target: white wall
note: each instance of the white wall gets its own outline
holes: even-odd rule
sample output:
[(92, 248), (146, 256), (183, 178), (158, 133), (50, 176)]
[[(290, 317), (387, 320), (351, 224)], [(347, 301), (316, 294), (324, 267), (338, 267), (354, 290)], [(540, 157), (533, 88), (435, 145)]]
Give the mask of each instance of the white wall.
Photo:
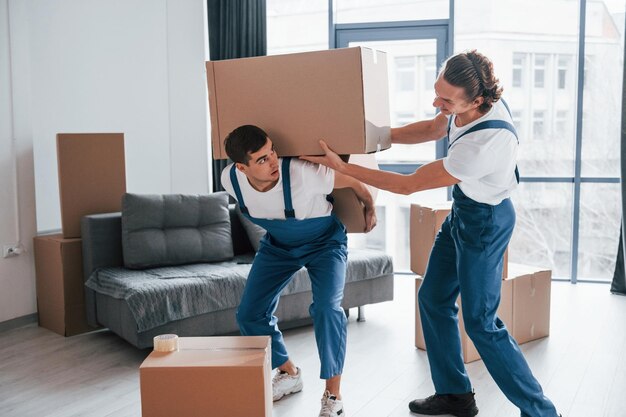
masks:
[[(57, 175), (55, 135), (60, 132), (123, 132), (125, 136), (127, 189), (131, 192), (148, 193), (207, 193), (210, 188), (207, 94), (204, 61), (208, 58), (205, 2), (200, 0), (56, 0), (52, 2), (32, 0), (0, 0), (0, 183), (0, 245), (14, 244), (19, 235), (28, 252), (15, 258), (0, 259), (0, 322), (35, 312), (34, 271), (32, 253), (32, 238), (37, 232), (56, 230), (61, 228)], [(17, 192), (13, 179), (16, 158), (18, 168)], [(13, 159), (12, 142), (17, 146), (17, 157)], [(12, 91), (13, 100), (5, 91)]]
[(18, 40), (27, 38), (27, 29), (22, 25), (13, 25), (13, 19), (23, 19), (25, 13), (24, 4), (19, 2), (9, 10), (8, 0), (0, 0), (0, 247), (7, 245), (16, 245), (21, 240), (28, 251), (19, 256), (5, 259), (0, 256), (0, 322), (33, 313), (36, 309), (34, 270), (34, 262), (31, 242), (36, 230), (32, 140), (32, 129), (28, 122), (29, 118), (29, 66), (24, 65), (17, 70), (10, 64), (17, 59), (27, 62), (28, 51), (18, 46)]

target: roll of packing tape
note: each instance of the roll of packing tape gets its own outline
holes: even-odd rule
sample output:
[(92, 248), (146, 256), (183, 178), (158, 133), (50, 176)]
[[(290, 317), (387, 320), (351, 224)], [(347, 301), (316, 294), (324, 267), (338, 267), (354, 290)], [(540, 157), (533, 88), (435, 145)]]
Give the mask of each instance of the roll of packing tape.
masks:
[(154, 337), (153, 342), (154, 347), (154, 351), (159, 352), (172, 352), (178, 350), (178, 336), (175, 334), (165, 334), (163, 335), (159, 335)]

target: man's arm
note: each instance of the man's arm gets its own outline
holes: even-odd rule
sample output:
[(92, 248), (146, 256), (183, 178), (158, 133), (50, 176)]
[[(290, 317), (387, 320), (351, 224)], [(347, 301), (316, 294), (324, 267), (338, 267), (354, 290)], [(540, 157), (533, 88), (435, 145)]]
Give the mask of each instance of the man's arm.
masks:
[(429, 120), (425, 120), (413, 123), (397, 128), (391, 128), (391, 139), (392, 143), (405, 144), (417, 144), (440, 139), (446, 135), (447, 131), (447, 126), (448, 120), (444, 114), (440, 113), (434, 118)]
[(376, 226), (376, 215), (374, 201), (370, 191), (363, 183), (354, 178), (335, 171), (335, 177), (334, 188), (352, 188), (360, 201), (365, 205), (365, 219), (366, 227), (364, 232), (369, 232)]
[(325, 152), (325, 156), (302, 156), (300, 158), (329, 167), (340, 173), (353, 177), (366, 184), (395, 193), (408, 195), (420, 191), (453, 185), (460, 182), (460, 180), (452, 176), (445, 170), (442, 159), (437, 160), (422, 166), (412, 174), (405, 175), (389, 172), (370, 169), (357, 165), (344, 162), (338, 155), (329, 148), (324, 141), (320, 141), (320, 145)]

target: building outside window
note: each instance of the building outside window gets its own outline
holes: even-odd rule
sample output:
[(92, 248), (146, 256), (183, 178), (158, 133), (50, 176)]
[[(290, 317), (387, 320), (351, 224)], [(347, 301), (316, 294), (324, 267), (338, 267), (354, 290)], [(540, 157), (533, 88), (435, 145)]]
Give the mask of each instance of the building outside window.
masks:
[(570, 120), (569, 116), (569, 112), (565, 110), (558, 110), (556, 113), (554, 128), (554, 136), (558, 138), (563, 138), (567, 136), (571, 130), (569, 127)]
[(437, 72), (436, 64), (436, 60), (435, 56), (422, 56), (423, 68), (422, 72), (424, 81), (423, 84), (423, 90), (430, 91), (434, 89), (434, 84), (436, 80)]
[(512, 83), (512, 87), (520, 88), (524, 86), (524, 74), (525, 70), (526, 54), (518, 53), (513, 54), (513, 66)]
[(533, 140), (543, 140), (545, 137), (545, 116), (546, 112), (541, 110), (537, 111), (537, 110), (533, 112)]
[(566, 85), (568, 81), (568, 75), (571, 70), (572, 57), (568, 55), (558, 55), (557, 82), (557, 87), (562, 90), (566, 89)]
[(534, 60), (534, 88), (545, 88), (545, 79), (547, 60), (547, 55), (535, 55)]
[(395, 65), (396, 89), (397, 92), (414, 92), (416, 88), (416, 56), (402, 56), (400, 57), (395, 57), (394, 61)]

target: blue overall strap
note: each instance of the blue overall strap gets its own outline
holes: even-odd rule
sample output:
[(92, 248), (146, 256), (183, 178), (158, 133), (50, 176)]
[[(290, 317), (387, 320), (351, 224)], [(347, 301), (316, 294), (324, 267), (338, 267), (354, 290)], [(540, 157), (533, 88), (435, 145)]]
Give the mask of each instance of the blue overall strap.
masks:
[(285, 218), (295, 218), (295, 213), (292, 203), (291, 191), (290, 178), (290, 166), (291, 158), (286, 157), (282, 161), (283, 191), (285, 210)]
[(501, 100), (506, 109), (509, 114), (509, 116), (513, 117), (512, 116), (512, 114), (510, 109), (508, 105), (505, 100), (501, 98), (500, 100)]
[(233, 164), (230, 171), (230, 175), (231, 183), (233, 187), (239, 206), (241, 212), (246, 215), (249, 215), (248, 209), (245, 205), (239, 184), (236, 175), (236, 168), (235, 164)]
[[(509, 114), (509, 115), (512, 119), (512, 113), (508, 105), (504, 99), (503, 98), (499, 99), (501, 100), (506, 109)], [(520, 178), (518, 167), (516, 164), (515, 170), (515, 174), (518, 185), (519, 183), (519, 176)], [(515, 131), (514, 133), (519, 145), (519, 139)]]

